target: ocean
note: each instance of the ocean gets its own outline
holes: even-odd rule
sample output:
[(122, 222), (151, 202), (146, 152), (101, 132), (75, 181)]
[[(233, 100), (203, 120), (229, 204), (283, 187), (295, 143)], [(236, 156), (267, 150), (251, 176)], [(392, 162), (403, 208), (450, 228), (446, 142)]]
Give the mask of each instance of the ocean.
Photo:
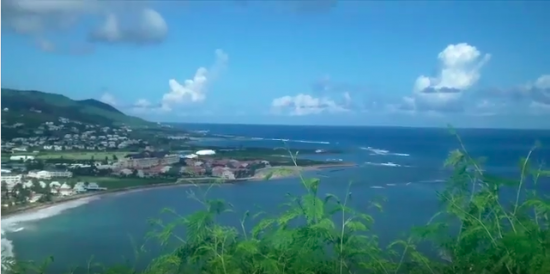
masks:
[[(306, 176), (321, 178), (320, 194), (331, 193), (343, 197), (351, 180), (352, 203), (355, 208), (372, 213), (375, 219), (375, 229), (383, 245), (407, 233), (412, 226), (425, 224), (439, 208), (435, 192), (442, 189), (450, 171), (443, 169), (443, 163), (450, 150), (458, 148), (460, 143), (445, 129), (423, 128), (345, 127), (310, 126), (227, 125), (186, 124), (180, 126), (193, 130), (207, 130), (211, 133), (239, 136), (244, 138), (224, 141), (215, 140), (202, 142), (208, 145), (227, 145), (277, 147), (287, 146), (291, 148), (340, 149), (344, 154), (304, 156), (315, 159), (340, 159), (344, 161), (357, 163), (359, 167), (308, 172)], [(190, 191), (201, 194), (205, 188), (185, 187), (172, 187), (113, 194), (74, 201), (38, 211), (2, 219), (2, 243), (3, 253), (14, 255), (19, 259), (40, 261), (50, 255), (56, 258), (50, 273), (59, 273), (71, 266), (84, 265), (93, 257), (93, 261), (108, 264), (136, 261), (134, 249), (144, 244), (148, 252), (137, 258), (137, 265), (142, 266), (160, 250), (157, 242), (145, 241), (145, 236), (152, 228), (148, 220), (159, 217), (169, 221), (171, 217), (159, 213), (164, 208), (171, 208), (183, 216), (201, 208), (200, 204), (188, 197)], [(487, 157), (486, 170), (505, 176), (517, 176), (519, 158), (525, 156), (538, 139), (544, 146), (535, 152), (532, 159), (537, 163), (550, 162), (550, 149), (543, 144), (550, 144), (550, 131), (478, 129), (456, 129), (471, 155)], [(223, 198), (234, 206), (235, 213), (222, 216), (219, 221), (237, 226), (244, 211), (265, 211), (269, 214), (276, 214), (287, 193), (299, 194), (305, 191), (296, 177), (259, 182), (246, 182), (212, 188), (208, 194), (208, 198)], [(380, 197), (385, 197), (383, 213), (371, 212), (369, 202)], [(550, 184), (542, 185), (542, 190), (550, 195)]]

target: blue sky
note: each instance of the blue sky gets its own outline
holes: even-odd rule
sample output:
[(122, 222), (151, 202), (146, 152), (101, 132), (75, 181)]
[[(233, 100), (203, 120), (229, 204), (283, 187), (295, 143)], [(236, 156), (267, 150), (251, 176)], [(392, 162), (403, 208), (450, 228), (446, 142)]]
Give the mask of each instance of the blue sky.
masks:
[(127, 113), (155, 121), (231, 123), (439, 126), (451, 123), (457, 126), (488, 127), (523, 127), (550, 128), (550, 56), (550, 37), (545, 26), (550, 26), (550, 2), (502, 2), (480, 1), (442, 2), (394, 1), (362, 2), (323, 0), (317, 1), (228, 1), (222, 2), (162, 1), (116, 2), (85, 0), (62, 1), (2, 0), (2, 87), (38, 90), (63, 94), (75, 99), (94, 98), (107, 102)]

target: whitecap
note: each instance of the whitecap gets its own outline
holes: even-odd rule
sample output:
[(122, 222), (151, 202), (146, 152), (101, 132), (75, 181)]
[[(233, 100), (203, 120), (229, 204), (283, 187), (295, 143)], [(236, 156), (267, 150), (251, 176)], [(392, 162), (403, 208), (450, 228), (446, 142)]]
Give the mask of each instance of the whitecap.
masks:
[(402, 167), (401, 165), (391, 162), (384, 162), (380, 163), (372, 162), (365, 162), (365, 164), (373, 166), (377, 166), (394, 167)]
[(390, 150), (381, 149), (370, 147), (360, 147), (360, 149), (365, 150), (371, 152), (370, 155), (387, 156), (394, 156), (409, 157), (410, 155), (411, 154), (403, 153), (395, 153), (388, 151)]
[(369, 188), (380, 189), (385, 188), (382, 186), (372, 186)]

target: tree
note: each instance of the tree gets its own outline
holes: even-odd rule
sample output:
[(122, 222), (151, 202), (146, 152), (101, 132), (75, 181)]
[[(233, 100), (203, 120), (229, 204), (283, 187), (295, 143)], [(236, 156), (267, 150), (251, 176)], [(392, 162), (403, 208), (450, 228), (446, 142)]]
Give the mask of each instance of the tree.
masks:
[(113, 161), (118, 161), (118, 157), (114, 154), (112, 156)]
[(2, 199), (6, 199), (9, 198), (9, 193), (8, 186), (6, 182), (7, 181), (2, 181), (1, 184), (1, 193)]
[(44, 162), (40, 160), (35, 160), (33, 161), (27, 161), (25, 165), (26, 165), (27, 170), (43, 170), (44, 168)]

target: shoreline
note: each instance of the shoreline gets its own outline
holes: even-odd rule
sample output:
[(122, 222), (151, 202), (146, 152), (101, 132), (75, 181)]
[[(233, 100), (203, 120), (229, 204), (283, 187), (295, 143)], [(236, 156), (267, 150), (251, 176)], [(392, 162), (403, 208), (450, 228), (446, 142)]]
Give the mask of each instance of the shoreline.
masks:
[[(215, 180), (218, 178), (189, 178), (187, 179), (178, 179), (174, 182), (170, 183), (165, 183), (142, 185), (114, 189), (65, 197), (58, 200), (45, 203), (27, 205), (23, 207), (7, 213), (2, 213), (1, 220), (22, 214), (37, 211), (65, 203), (82, 199), (93, 197), (99, 197), (119, 193), (131, 193), (132, 191), (152, 189), (153, 188), (180, 187), (198, 186), (201, 183), (195, 184), (190, 181)], [(233, 184), (241, 182), (258, 181), (265, 180), (265, 176), (272, 170), (281, 170), (285, 169), (294, 171), (286, 174), (274, 174), (269, 180), (289, 178), (297, 176), (298, 172), (307, 171), (313, 171), (334, 168), (344, 168), (357, 167), (358, 165), (354, 163), (334, 163), (332, 164), (325, 164), (310, 166), (276, 166), (259, 170), (259, 173), (252, 177), (243, 178), (239, 178), (231, 180), (225, 180), (224, 184)]]

